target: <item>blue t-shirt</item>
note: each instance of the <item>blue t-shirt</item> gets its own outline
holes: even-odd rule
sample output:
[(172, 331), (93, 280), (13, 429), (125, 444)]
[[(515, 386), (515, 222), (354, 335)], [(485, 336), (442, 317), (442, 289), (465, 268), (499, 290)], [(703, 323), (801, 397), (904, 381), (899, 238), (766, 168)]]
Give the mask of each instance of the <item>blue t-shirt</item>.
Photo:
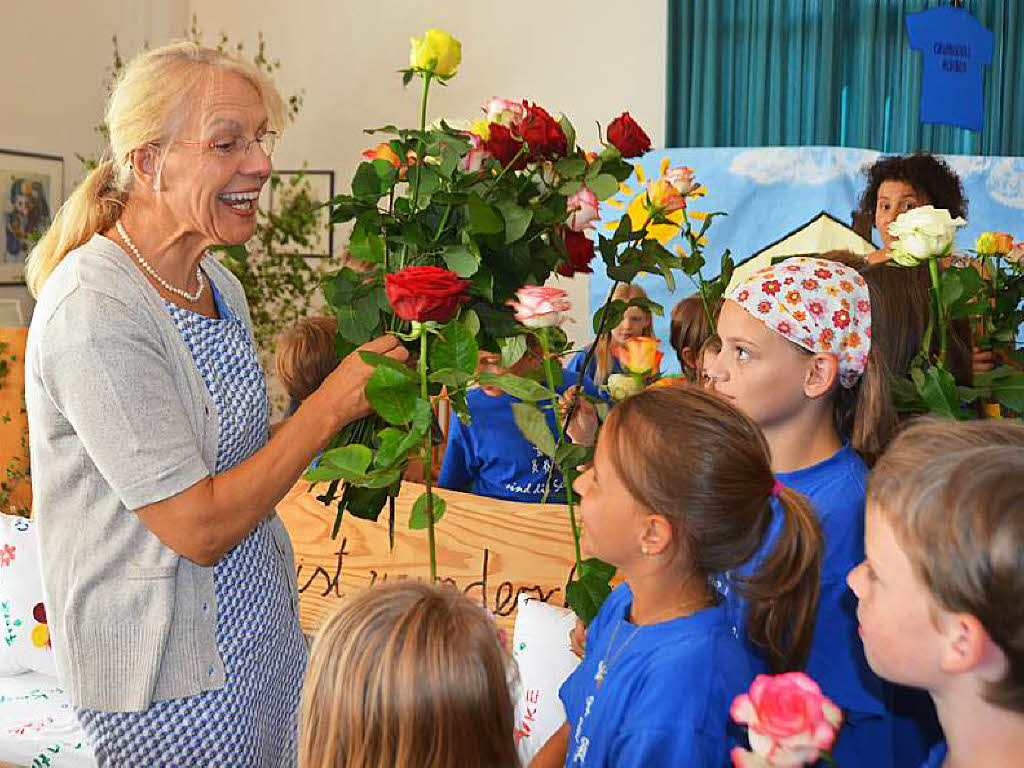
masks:
[[(844, 710), (844, 723), (833, 751), (837, 764), (886, 768), (893, 766), (892, 719), (886, 708), (887, 695), (883, 681), (873, 673), (867, 663), (859, 636), (855, 597), (846, 584), (847, 573), (864, 559), (864, 516), (866, 465), (849, 446), (844, 446), (833, 456), (813, 466), (792, 472), (776, 474), (780, 483), (801, 493), (809, 499), (819, 517), (825, 542), (821, 593), (815, 624), (815, 632), (805, 670), (820, 686), (823, 692)], [(762, 547), (751, 561), (737, 571), (740, 576), (753, 573), (776, 546), (781, 529), (782, 517), (779, 502), (773, 502), (774, 516)], [(719, 579), (718, 586), (725, 596), (731, 619), (738, 635), (744, 639), (747, 603), (726, 580)], [(768, 666), (762, 655), (749, 641), (745, 641), (756, 671), (767, 672)]]
[[(449, 423), (447, 446), (438, 482), (440, 488), (469, 492), (478, 495), (520, 502), (541, 503), (551, 460), (526, 439), (515, 423), (511, 405), (520, 400), (506, 393), (495, 396), (488, 395), (481, 389), (473, 389), (466, 394), (472, 424), (466, 425), (453, 413)], [(563, 475), (556, 470), (548, 503), (565, 503), (565, 485)], [(548, 424), (554, 436), (558, 435), (554, 412), (544, 409)], [(557, 388), (560, 393), (575, 383), (575, 377), (563, 372), (563, 384)], [(593, 396), (599, 396), (590, 379), (584, 379), (584, 391)]]
[(940, 741), (933, 747), (924, 763), (921, 764), (920, 768), (941, 768), (947, 756), (947, 745), (945, 741)]
[[(659, 766), (686, 766), (692, 768), (718, 768), (729, 764), (729, 750), (737, 744), (741, 731), (730, 719), (729, 709), (734, 697), (747, 690), (754, 677), (746, 652), (733, 635), (725, 609), (721, 606), (704, 609), (690, 616), (650, 625), (637, 626), (628, 620), (633, 597), (627, 583), (612, 591), (588, 629), (585, 657), (559, 690), (568, 722), (568, 751), (565, 765), (624, 768)], [(597, 678), (600, 663), (607, 669), (599, 688)]]
[[(579, 351), (573, 357), (565, 369), (575, 377), (582, 368), (584, 361), (590, 348)], [(595, 354), (590, 363), (584, 375), (592, 381), (596, 381), (596, 374), (597, 360)], [(620, 374), (625, 371), (622, 367), (618, 358), (613, 355), (611, 357), (611, 366), (607, 374)]]
[(971, 14), (961, 9), (950, 7), (938, 7), (906, 15), (905, 21), (910, 48), (921, 51), (923, 60), (920, 111), (920, 122), (955, 125), (977, 131), (983, 129), (983, 66), (991, 63), (993, 47), (993, 35)]

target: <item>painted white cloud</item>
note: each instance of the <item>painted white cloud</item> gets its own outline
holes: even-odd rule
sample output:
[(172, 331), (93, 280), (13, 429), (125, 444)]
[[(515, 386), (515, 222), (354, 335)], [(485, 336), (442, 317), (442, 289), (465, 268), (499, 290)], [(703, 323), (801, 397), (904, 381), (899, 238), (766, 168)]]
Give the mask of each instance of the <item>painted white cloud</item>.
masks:
[(1017, 208), (1024, 208), (1024, 159), (1004, 158), (994, 163), (987, 180), (987, 187), (993, 199), (1007, 206)]
[(856, 176), (864, 166), (870, 165), (880, 154), (869, 150), (808, 147), (776, 147), (744, 150), (735, 156), (730, 166), (730, 173), (749, 178), (759, 185), (784, 184), (821, 185), (844, 175)]
[(942, 158), (962, 180), (969, 176), (986, 172), (991, 166), (993, 162), (991, 158), (971, 156), (943, 155)]

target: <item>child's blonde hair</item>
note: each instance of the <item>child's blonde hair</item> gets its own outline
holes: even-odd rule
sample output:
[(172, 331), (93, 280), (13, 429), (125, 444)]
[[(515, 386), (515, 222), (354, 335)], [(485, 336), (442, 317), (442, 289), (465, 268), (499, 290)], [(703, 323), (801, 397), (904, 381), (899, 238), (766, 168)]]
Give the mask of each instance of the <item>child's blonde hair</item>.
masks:
[(514, 710), (509, 689), (510, 661), (499, 641), (495, 625), (482, 608), (452, 588), (406, 581), (374, 587), (348, 599), (320, 628), (313, 645), (304, 688), (298, 765), (307, 768), (513, 768), (519, 765), (514, 742)]
[(337, 322), (335, 318), (326, 316), (315, 316), (300, 320), (284, 330), (278, 341), (275, 356), (275, 366), (285, 392), (294, 403), (300, 403), (315, 391), (339, 363), (335, 342), (337, 331)]
[(866, 501), (890, 522), (917, 575), (931, 593), (937, 605), (947, 611), (968, 613), (976, 617), (1005, 655), (1009, 666), (1004, 679), (986, 685), (985, 697), (990, 703), (1017, 712), (1024, 712), (1024, 566), (1024, 425), (1007, 421), (954, 422), (927, 419), (908, 428), (896, 438), (870, 474)]
[[(599, 386), (605, 384), (612, 369), (611, 334), (613, 329), (609, 329), (595, 341), (595, 370), (594, 383)], [(634, 299), (649, 299), (643, 288), (635, 284), (629, 283), (624, 283), (617, 286), (612, 296), (613, 300), (628, 302)], [(647, 309), (642, 309), (646, 319), (645, 331), (640, 335), (653, 337), (653, 318), (651, 312)]]
[(214, 74), (226, 71), (241, 76), (255, 88), (267, 112), (269, 128), (281, 131), (285, 118), (284, 102), (268, 77), (254, 65), (223, 52), (188, 41), (181, 41), (144, 52), (130, 62), (120, 76), (109, 98), (105, 118), (110, 140), (105, 159), (85, 177), (60, 208), (48, 230), (36, 244), (26, 263), (26, 282), (33, 295), (38, 296), (46, 280), (67, 253), (84, 244), (94, 235), (112, 227), (120, 217), (130, 191), (132, 179), (131, 152), (148, 145), (161, 145), (165, 154), (169, 146), (168, 140), (176, 137), (199, 94), (208, 87)]

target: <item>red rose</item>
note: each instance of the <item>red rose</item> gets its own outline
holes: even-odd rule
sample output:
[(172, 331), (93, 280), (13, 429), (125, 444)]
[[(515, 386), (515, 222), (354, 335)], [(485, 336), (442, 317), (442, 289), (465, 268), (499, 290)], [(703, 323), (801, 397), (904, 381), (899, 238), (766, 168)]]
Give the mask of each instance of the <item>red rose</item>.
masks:
[(651, 140), (644, 131), (626, 111), (610, 123), (607, 129), (607, 140), (618, 149), (624, 159), (641, 156), (651, 148)]
[(470, 299), (464, 292), (469, 282), (460, 278), (452, 271), (430, 266), (408, 267), (395, 273), (388, 273), (385, 277), (385, 294), (396, 314), (404, 320), (424, 322), (428, 321), (445, 322), (455, 314), (460, 305)]
[(584, 234), (565, 227), (563, 235), (565, 245), (568, 255), (568, 261), (557, 268), (557, 272), (561, 275), (569, 277), (579, 273), (591, 273), (592, 270), (589, 265), (595, 254), (594, 242)]
[(519, 134), (529, 147), (531, 154), (534, 158), (546, 157), (551, 158), (556, 158), (565, 156), (567, 152), (567, 139), (561, 127), (547, 111), (536, 105), (530, 105), (524, 100), (523, 104), (526, 110), (526, 114), (519, 127)]
[[(489, 138), (483, 144), (484, 150), (496, 158), (503, 167), (509, 165), (520, 151), (523, 143), (513, 135), (508, 127), (492, 122), (489, 126)], [(526, 166), (527, 157), (523, 154), (509, 170), (518, 170)]]

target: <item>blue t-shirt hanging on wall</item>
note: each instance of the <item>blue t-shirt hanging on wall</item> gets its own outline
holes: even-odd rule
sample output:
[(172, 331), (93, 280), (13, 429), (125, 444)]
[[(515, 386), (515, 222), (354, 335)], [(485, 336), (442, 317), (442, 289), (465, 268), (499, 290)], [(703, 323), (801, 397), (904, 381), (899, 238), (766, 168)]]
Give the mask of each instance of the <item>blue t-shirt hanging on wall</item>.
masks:
[(971, 14), (961, 9), (950, 7), (939, 7), (906, 15), (906, 26), (910, 48), (921, 51), (923, 62), (920, 113), (921, 122), (955, 125), (977, 131), (983, 129), (983, 66), (991, 63), (993, 48), (993, 35)]

